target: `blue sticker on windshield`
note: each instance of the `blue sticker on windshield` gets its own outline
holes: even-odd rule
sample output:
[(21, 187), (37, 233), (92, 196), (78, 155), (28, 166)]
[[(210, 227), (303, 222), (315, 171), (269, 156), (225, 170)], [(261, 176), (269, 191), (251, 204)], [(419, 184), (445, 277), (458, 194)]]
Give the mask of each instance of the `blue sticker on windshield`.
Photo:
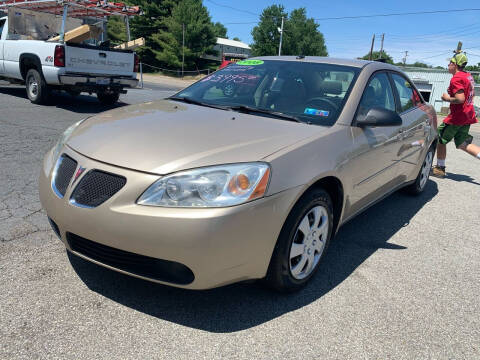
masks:
[(329, 115), (329, 111), (313, 109), (314, 108), (305, 108), (304, 113), (305, 114), (317, 116), (328, 117)]

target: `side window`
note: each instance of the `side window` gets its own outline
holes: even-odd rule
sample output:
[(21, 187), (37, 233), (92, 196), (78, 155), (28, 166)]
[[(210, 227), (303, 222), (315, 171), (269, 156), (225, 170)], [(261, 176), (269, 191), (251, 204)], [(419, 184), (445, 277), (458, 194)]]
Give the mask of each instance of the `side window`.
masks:
[(0, 41), (2, 38), (2, 34), (5, 22), (5, 20), (0, 20)]
[(409, 81), (404, 78), (404, 77), (397, 74), (392, 74), (392, 78), (398, 93), (400, 101), (401, 112), (404, 112), (421, 104), (421, 99), (418, 93), (412, 86)]
[(375, 107), (379, 107), (394, 111), (395, 111), (395, 104), (392, 89), (386, 73), (378, 73), (371, 78), (368, 84), (365, 89), (361, 100), (359, 106), (358, 116), (365, 116), (371, 108)]

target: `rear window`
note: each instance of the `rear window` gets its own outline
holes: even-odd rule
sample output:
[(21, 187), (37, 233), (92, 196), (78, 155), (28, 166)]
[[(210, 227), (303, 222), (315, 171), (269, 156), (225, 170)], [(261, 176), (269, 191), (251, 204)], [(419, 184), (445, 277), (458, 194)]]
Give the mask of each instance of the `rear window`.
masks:
[(321, 125), (333, 125), (337, 119), (344, 105), (359, 69), (353, 67), (316, 63), (307, 63), (299, 61), (253, 60), (246, 60), (230, 65), (225, 68), (214, 73), (175, 95), (179, 97), (188, 97), (195, 100), (215, 105), (233, 106), (241, 105), (283, 113), (298, 117), (301, 121)]

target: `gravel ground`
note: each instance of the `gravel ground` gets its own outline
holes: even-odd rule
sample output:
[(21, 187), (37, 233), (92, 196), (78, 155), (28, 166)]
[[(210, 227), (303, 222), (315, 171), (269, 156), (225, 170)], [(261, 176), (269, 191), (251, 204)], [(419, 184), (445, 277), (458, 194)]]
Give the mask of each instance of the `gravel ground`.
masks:
[[(187, 291), (138, 280), (105, 269), (68, 254), (50, 229), (38, 199), (37, 178), (43, 156), (67, 126), (88, 115), (105, 109), (89, 96), (81, 96), (78, 101), (58, 94), (49, 106), (34, 106), (26, 99), (22, 87), (6, 86), (0, 85), (0, 359), (133, 359), (138, 358), (161, 359), (273, 359), (480, 359), (480, 258), (479, 233), (480, 163), (449, 145), (447, 162), (448, 178), (430, 180), (424, 193), (418, 198), (396, 193), (368, 210), (344, 226), (331, 246), (327, 257), (315, 279), (301, 293), (281, 295), (266, 290), (257, 284), (238, 284), (207, 291)], [(126, 104), (160, 98), (175, 90), (170, 86), (147, 84), (145, 90), (135, 90), (121, 98)], [(480, 143), (478, 132), (475, 142)]]

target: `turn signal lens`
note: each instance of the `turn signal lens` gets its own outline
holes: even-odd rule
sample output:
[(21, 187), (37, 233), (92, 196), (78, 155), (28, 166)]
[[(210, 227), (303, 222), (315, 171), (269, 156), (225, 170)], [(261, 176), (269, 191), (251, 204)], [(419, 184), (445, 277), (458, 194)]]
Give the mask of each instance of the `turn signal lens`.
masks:
[(258, 184), (254, 191), (249, 198), (249, 200), (251, 200), (262, 197), (265, 193), (268, 185), (270, 174), (270, 169), (267, 169), (263, 176), (261, 180)]
[(228, 186), (229, 192), (235, 195), (239, 195), (243, 194), (247, 190), (248, 190), (250, 186), (250, 182), (248, 177), (244, 174), (241, 174), (234, 176), (230, 181)]

